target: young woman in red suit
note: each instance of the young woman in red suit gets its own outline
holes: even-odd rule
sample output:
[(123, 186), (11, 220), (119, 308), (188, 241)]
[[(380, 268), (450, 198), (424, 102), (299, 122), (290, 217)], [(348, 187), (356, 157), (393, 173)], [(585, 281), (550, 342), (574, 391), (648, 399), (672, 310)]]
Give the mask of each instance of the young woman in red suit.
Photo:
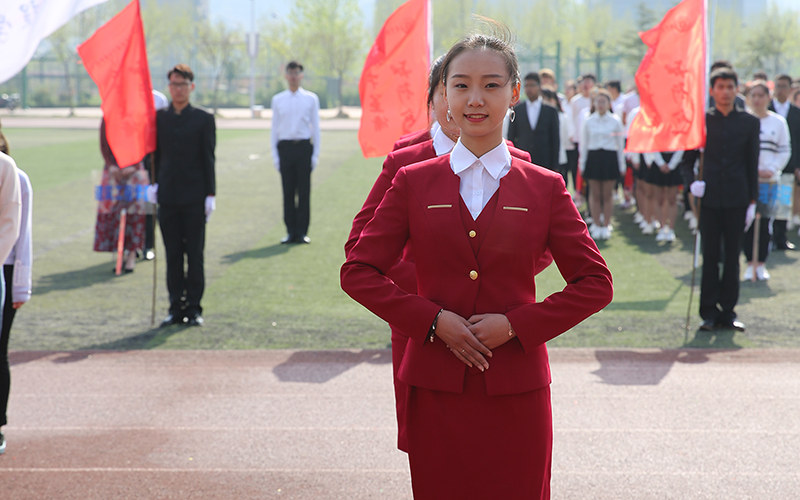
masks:
[[(400, 169), (371, 220), (365, 226), (341, 270), (342, 289), (408, 337), (397, 376), (409, 386), (405, 428), (414, 495), (416, 499), (467, 498), (548, 498), (552, 441), (549, 365), (545, 343), (605, 306), (612, 297), (611, 276), (570, 197), (560, 175), (511, 156), (501, 134), (505, 113), (518, 101), (520, 84), (516, 58), (507, 34), (501, 37), (476, 34), (456, 44), (445, 57), (442, 73), (449, 118), (459, 126), (462, 135), (451, 153)], [(565, 289), (537, 302), (534, 279), (537, 263), (550, 250), (566, 283)], [(412, 294), (399, 286), (387, 275), (405, 251), (415, 259), (417, 292)]]
[[(447, 120), (447, 106), (444, 102), (441, 71), (444, 55), (434, 62), (429, 75), (428, 106), (436, 121), (442, 125), (435, 127), (434, 137), (425, 141), (403, 147), (390, 153), (384, 161), (382, 170), (361, 209), (354, 219), (350, 234), (345, 245), (345, 256), (349, 255), (350, 251), (357, 241), (364, 226), (373, 217), (375, 210), (391, 185), (393, 179), (399, 169), (405, 166), (449, 153), (460, 135), (460, 130), (453, 120)], [(408, 392), (407, 387), (397, 376), (399, 365), (402, 359), (408, 337), (390, 325), (392, 332), (391, 340), (395, 394), (398, 428), (398, 448), (407, 452), (405, 432), (406, 401)], [(416, 293), (416, 271), (412, 259), (405, 255), (388, 273), (389, 277), (404, 290), (410, 293)], [(529, 152), (513, 148), (508, 141), (510, 154), (530, 162)], [(549, 265), (552, 260), (548, 252), (537, 265), (537, 271), (541, 271)]]

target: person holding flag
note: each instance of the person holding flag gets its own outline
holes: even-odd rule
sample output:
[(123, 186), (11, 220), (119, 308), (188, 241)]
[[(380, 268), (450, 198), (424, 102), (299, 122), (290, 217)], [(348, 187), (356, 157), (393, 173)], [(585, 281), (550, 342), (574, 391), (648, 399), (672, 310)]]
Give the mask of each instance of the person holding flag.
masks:
[(157, 112), (157, 145), (154, 157), (157, 183), (151, 191), (151, 200), (159, 203), (158, 216), (166, 254), (166, 270), (170, 304), (169, 313), (161, 323), (162, 327), (177, 324), (200, 327), (203, 323), (201, 301), (204, 290), (204, 255), (206, 222), (215, 208), (215, 160), (216, 128), (213, 114), (190, 105), (190, 96), (195, 87), (193, 71), (187, 64), (179, 64), (168, 71), (169, 89), (172, 100), (168, 108)]
[[(702, 180), (694, 181), (690, 187), (692, 194), (703, 201), (699, 221), (699, 230), (702, 237), (702, 253), (703, 257), (700, 301), (701, 331), (712, 331), (720, 328), (744, 331), (746, 326), (738, 320), (734, 310), (739, 298), (740, 255), (744, 232), (754, 220), (758, 193), (759, 138), (760, 126), (759, 119), (736, 106), (738, 76), (734, 70), (722, 67), (710, 74), (710, 95), (714, 100), (714, 106), (706, 111), (706, 141), (703, 163)], [(721, 276), (719, 270), (720, 262), (723, 266)]]

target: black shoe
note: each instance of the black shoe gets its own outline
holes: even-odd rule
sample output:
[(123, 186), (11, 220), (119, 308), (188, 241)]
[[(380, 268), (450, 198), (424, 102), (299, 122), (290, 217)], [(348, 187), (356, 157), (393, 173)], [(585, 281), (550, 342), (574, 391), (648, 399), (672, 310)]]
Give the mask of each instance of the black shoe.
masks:
[(774, 250), (785, 251), (792, 251), (796, 250), (796, 246), (792, 243), (788, 241), (786, 242), (781, 244), (777, 244), (774, 246)]
[(305, 244), (309, 244), (311, 243), (311, 239), (306, 234), (296, 241), (299, 243)]
[(4, 454), (6, 449), (6, 441), (4, 436), (1, 432), (0, 435), (0, 455)]
[(712, 331), (716, 329), (716, 325), (714, 321), (712, 320), (704, 320), (700, 325), (698, 329), (702, 331)]
[(745, 325), (740, 321), (736, 320), (732, 320), (727, 322), (721, 322), (717, 324), (718, 328), (723, 329), (732, 329), (740, 332), (744, 332), (746, 330)]
[(161, 328), (183, 323), (184, 318), (182, 317), (171, 314), (168, 314), (165, 318), (160, 325)]
[(186, 325), (189, 326), (202, 326), (204, 322), (203, 317), (199, 314), (195, 314), (188, 317), (184, 320)]
[(289, 244), (294, 243), (297, 241), (296, 240), (292, 235), (288, 235), (288, 234), (283, 238), (281, 239), (280, 243), (283, 244)]

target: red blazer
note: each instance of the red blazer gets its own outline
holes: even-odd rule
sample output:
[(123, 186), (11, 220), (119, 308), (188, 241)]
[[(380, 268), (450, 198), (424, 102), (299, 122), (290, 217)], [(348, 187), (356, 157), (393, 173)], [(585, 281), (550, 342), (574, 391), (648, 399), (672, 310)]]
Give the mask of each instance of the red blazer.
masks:
[(427, 141), (432, 139), (430, 132), (430, 127), (419, 130), (402, 136), (397, 140), (393, 146), (393, 151), (394, 151), (413, 145)]
[[(372, 218), (377, 207), (390, 187), (399, 168), (436, 157), (433, 140), (429, 140), (408, 146), (390, 153), (383, 163), (383, 168), (375, 182), (362, 207), (354, 219), (350, 234), (345, 245), (345, 257), (349, 255), (350, 251), (357, 241), (364, 227)], [(402, 260), (387, 274), (407, 291), (416, 291), (413, 265), (407, 261), (409, 256), (405, 254), (406, 260)], [(530, 162), (530, 153), (513, 147), (510, 141), (506, 141), (511, 155)], [(539, 272), (550, 264), (552, 260), (548, 252), (537, 266)]]
[[(450, 167), (448, 154), (400, 169), (371, 221), (365, 226), (341, 270), (341, 287), (354, 299), (410, 337), (399, 371), (399, 379), (411, 385), (442, 391), (462, 392), (466, 365), (454, 357), (441, 340), (425, 342), (431, 325), (441, 307), (467, 318), (478, 313), (505, 313), (518, 336), (494, 350), (485, 376), (487, 394), (494, 395), (521, 393), (546, 386), (551, 381), (545, 342), (561, 334), (609, 303), (613, 293), (611, 275), (564, 185), (561, 175), (512, 157), (511, 171), (500, 181), (496, 211), (477, 257), (473, 252), (461, 218), (459, 180)], [(549, 249), (566, 283), (565, 288), (537, 303), (534, 278), (537, 260)], [(415, 261), (418, 294), (406, 293), (385, 274), (396, 263), (407, 242)]]

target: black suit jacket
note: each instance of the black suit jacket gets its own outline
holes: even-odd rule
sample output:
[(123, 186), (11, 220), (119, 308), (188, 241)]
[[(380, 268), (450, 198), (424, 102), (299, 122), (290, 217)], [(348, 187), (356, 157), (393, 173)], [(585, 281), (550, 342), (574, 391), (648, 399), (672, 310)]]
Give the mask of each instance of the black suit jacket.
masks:
[(184, 205), (203, 201), (207, 195), (215, 195), (215, 120), (213, 115), (199, 108), (189, 105), (176, 115), (172, 104), (168, 109), (160, 110), (156, 113), (157, 136), (157, 146), (154, 156), (157, 181), (159, 185), (158, 202), (163, 205)]
[(556, 171), (558, 170), (560, 141), (559, 132), (559, 119), (557, 111), (550, 106), (542, 104), (535, 130), (531, 129), (527, 111), (527, 102), (521, 102), (514, 107), (516, 116), (514, 121), (509, 124), (507, 138), (518, 148), (528, 152), (531, 156), (531, 163)]
[[(783, 172), (788, 173), (795, 172), (800, 166), (800, 109), (794, 105), (790, 104), (786, 119), (790, 134), (791, 156), (786, 166), (784, 167)], [(768, 109), (771, 111), (776, 112), (772, 102), (770, 102)]]
[(726, 117), (714, 107), (706, 111), (706, 128), (707, 134), (704, 157), (703, 179), (706, 183), (706, 189), (703, 198), (703, 206), (710, 208), (730, 208), (745, 207), (758, 198), (758, 163), (760, 147), (760, 122), (757, 117), (739, 108), (735, 109)]

